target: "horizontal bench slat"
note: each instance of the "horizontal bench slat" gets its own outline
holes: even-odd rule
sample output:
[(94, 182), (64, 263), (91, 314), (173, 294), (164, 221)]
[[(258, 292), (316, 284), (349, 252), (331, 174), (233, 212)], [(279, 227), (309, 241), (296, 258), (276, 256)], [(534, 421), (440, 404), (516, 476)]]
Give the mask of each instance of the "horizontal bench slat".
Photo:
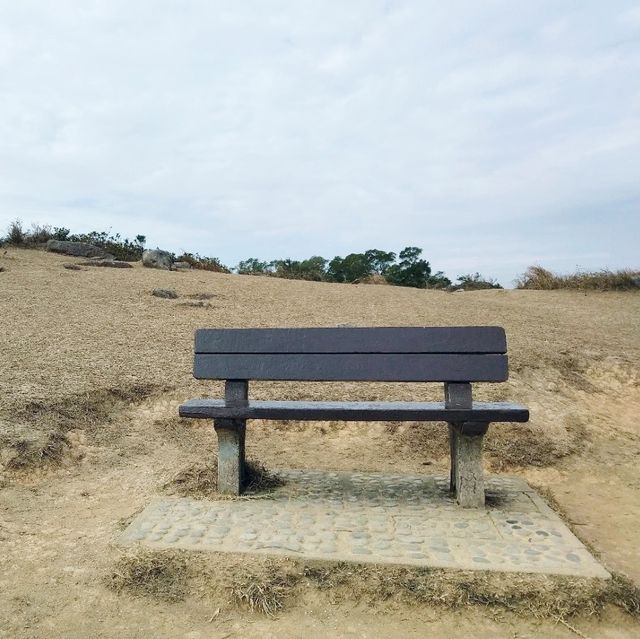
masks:
[(443, 402), (350, 402), (302, 401), (263, 401), (251, 400), (245, 403), (228, 405), (222, 400), (211, 400), (197, 399), (188, 401), (179, 407), (179, 414), (183, 417), (197, 418), (264, 419), (318, 421), (334, 420), (345, 421), (439, 421), (460, 422), (464, 421), (497, 422), (527, 422), (530, 413), (526, 407), (515, 403), (499, 402), (474, 402), (472, 409), (447, 409)]
[(288, 380), (311, 381), (422, 381), (471, 382), (476, 381), (501, 382), (508, 378), (507, 355), (495, 355), (353, 354), (220, 354), (216, 355), (196, 354), (194, 361), (194, 377), (198, 379)]
[(194, 353), (389, 353), (428, 353), (432, 354), (447, 353), (506, 353), (506, 339), (503, 327), (363, 327), (256, 329), (200, 329), (196, 331)]

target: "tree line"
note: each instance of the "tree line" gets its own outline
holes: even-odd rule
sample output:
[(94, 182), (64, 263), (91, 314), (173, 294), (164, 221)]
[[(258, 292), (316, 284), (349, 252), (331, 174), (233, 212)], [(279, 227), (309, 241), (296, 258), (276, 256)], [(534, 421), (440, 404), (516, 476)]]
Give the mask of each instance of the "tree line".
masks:
[[(433, 273), (430, 263), (422, 257), (422, 248), (409, 246), (397, 253), (372, 248), (362, 253), (351, 253), (343, 257), (337, 256), (330, 260), (320, 256), (313, 256), (305, 260), (279, 259), (266, 262), (254, 257), (241, 261), (232, 269), (225, 266), (218, 258), (203, 256), (184, 251), (178, 255), (172, 254), (175, 261), (189, 262), (194, 268), (226, 273), (235, 272), (246, 275), (260, 275), (291, 279), (340, 283), (359, 283), (376, 282), (408, 287), (453, 290), (462, 288), (467, 290), (493, 288), (503, 288), (494, 280), (485, 278), (478, 273), (459, 276), (454, 284), (441, 270)], [(87, 233), (73, 234), (68, 228), (34, 224), (30, 229), (25, 229), (19, 219), (10, 224), (5, 237), (0, 238), (0, 243), (31, 248), (43, 246), (50, 239), (86, 242), (103, 248), (120, 260), (131, 261), (140, 260), (146, 243), (145, 235), (138, 235), (133, 239), (124, 238), (118, 233), (92, 231)]]
[(375, 249), (368, 250), (363, 253), (351, 253), (344, 257), (336, 256), (331, 261), (321, 256), (313, 256), (304, 260), (279, 259), (268, 262), (253, 258), (240, 261), (234, 270), (239, 274), (264, 275), (284, 278), (343, 283), (371, 282), (377, 279), (392, 285), (421, 288), (449, 289), (464, 288), (469, 289), (502, 288), (496, 281), (485, 278), (478, 273), (458, 276), (456, 285), (441, 271), (433, 273), (429, 262), (422, 258), (422, 248), (409, 246), (397, 253)]

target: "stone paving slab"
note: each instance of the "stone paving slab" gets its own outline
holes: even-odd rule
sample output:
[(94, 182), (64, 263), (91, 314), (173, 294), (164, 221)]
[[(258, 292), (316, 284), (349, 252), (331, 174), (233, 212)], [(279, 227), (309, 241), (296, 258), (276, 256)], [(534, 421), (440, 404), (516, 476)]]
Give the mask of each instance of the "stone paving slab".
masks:
[(484, 510), (460, 509), (448, 491), (448, 478), (443, 476), (412, 476), (395, 474), (293, 470), (277, 471), (286, 484), (272, 493), (257, 497), (211, 501), (167, 497), (155, 499), (118, 538), (121, 544), (140, 544), (157, 548), (178, 548), (209, 551), (270, 554), (323, 560), (402, 564), (424, 567), (529, 572), (609, 578), (609, 574), (593, 557), (556, 514), (522, 479), (499, 476), (487, 480), (487, 506)]

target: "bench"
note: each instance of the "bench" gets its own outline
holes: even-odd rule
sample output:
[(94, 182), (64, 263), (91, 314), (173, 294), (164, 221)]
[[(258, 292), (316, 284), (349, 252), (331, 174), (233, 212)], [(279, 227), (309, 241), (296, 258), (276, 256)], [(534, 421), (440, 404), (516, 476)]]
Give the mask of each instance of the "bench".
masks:
[[(304, 420), (448, 422), (451, 456), (450, 487), (461, 507), (482, 507), (485, 500), (482, 461), (482, 440), (491, 422), (527, 422), (529, 415), (528, 408), (512, 402), (473, 402), (471, 382), (505, 382), (508, 376), (505, 331), (499, 327), (424, 327), (372, 328), (328, 328), (200, 329), (195, 334), (194, 378), (225, 381), (225, 399), (193, 399), (181, 405), (178, 410), (181, 417), (213, 419), (218, 439), (218, 491), (224, 494), (239, 495), (242, 489), (244, 467), (246, 422), (250, 419)], [(276, 401), (255, 401), (248, 398), (248, 384), (250, 380), (331, 381), (444, 382), (444, 402)]]

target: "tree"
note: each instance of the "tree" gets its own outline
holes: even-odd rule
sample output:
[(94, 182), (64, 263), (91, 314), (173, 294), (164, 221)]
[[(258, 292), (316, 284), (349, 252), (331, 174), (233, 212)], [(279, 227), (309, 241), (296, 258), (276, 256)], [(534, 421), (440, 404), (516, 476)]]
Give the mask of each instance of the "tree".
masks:
[(299, 265), (300, 275), (302, 279), (314, 281), (322, 281), (325, 277), (325, 273), (327, 264), (327, 260), (321, 256), (313, 256), (300, 262)]
[(372, 272), (384, 275), (388, 268), (392, 265), (396, 258), (396, 254), (392, 252), (387, 252), (376, 249), (366, 250), (364, 255), (368, 261)]
[(329, 263), (326, 275), (326, 280), (334, 282), (346, 282), (350, 283), (368, 276), (372, 273), (372, 266), (365, 254), (357, 253), (352, 253), (343, 258), (337, 256)]
[(392, 265), (386, 270), (385, 279), (391, 284), (402, 286), (421, 288), (426, 288), (428, 283), (431, 272), (431, 268), (429, 262), (419, 258), (422, 253), (422, 249), (415, 247), (407, 247), (399, 253), (400, 262)]

